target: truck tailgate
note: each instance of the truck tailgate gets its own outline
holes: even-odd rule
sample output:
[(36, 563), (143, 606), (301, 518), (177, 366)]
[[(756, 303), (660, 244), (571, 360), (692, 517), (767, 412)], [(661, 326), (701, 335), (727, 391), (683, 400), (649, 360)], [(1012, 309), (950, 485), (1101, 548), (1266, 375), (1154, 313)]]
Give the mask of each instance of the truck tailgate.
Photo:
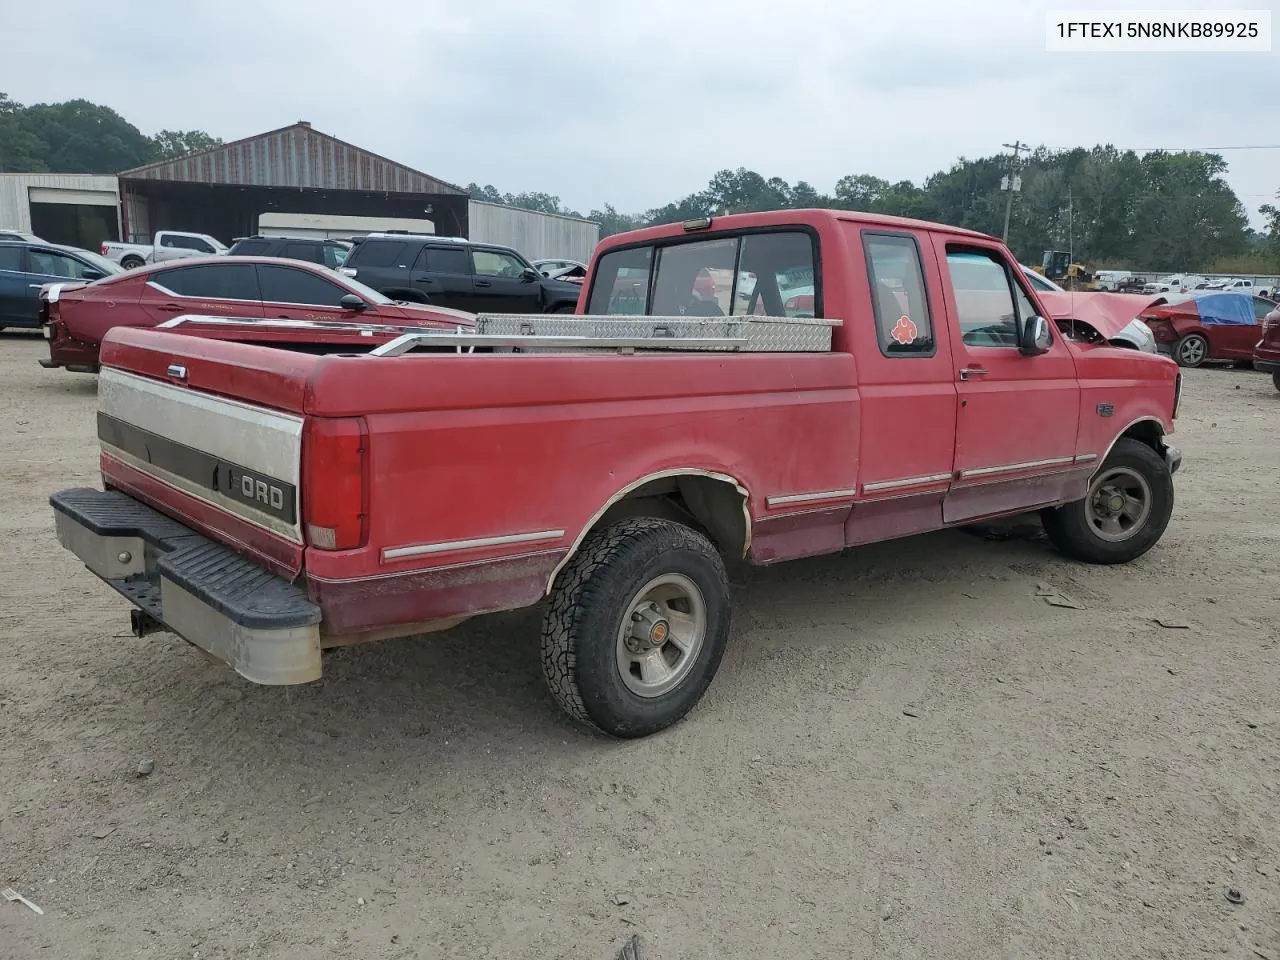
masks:
[(104, 340), (97, 423), (104, 480), (108, 486), (123, 491), (248, 556), (290, 580), (304, 565), (299, 496), (304, 398), (307, 376), (316, 358), (229, 343), (117, 327)]

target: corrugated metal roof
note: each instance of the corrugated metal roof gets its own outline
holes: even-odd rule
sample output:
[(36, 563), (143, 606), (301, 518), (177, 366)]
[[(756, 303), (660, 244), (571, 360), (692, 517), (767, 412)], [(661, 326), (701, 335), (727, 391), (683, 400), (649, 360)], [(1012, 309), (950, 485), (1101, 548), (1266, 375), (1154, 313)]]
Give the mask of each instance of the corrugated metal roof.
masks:
[(308, 122), (301, 121), (296, 124), (172, 160), (157, 162), (121, 173), (120, 178), (250, 186), (308, 188), (382, 192), (466, 195), (465, 189), (437, 179), (313, 129)]

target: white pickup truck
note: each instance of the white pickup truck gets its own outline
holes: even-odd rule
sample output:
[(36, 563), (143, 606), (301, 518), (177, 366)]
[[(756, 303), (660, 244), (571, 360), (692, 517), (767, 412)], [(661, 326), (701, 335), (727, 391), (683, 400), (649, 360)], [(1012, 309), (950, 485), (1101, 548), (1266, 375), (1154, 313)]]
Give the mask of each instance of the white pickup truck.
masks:
[(229, 248), (213, 237), (203, 234), (178, 231), (160, 231), (155, 234), (152, 245), (135, 244), (119, 242), (102, 242), (100, 250), (102, 256), (119, 264), (126, 269), (132, 269), (148, 264), (184, 258), (227, 254)]

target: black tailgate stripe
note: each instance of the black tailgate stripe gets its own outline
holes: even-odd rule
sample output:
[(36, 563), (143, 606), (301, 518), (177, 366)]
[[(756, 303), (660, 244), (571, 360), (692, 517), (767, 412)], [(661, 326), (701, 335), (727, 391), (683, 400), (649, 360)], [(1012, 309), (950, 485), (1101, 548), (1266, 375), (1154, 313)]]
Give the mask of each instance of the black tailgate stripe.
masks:
[(100, 441), (115, 447), (140, 460), (186, 480), (202, 489), (221, 494), (265, 515), (292, 524), (297, 521), (297, 493), (295, 485), (223, 459), (99, 412), (97, 416), (97, 430)]

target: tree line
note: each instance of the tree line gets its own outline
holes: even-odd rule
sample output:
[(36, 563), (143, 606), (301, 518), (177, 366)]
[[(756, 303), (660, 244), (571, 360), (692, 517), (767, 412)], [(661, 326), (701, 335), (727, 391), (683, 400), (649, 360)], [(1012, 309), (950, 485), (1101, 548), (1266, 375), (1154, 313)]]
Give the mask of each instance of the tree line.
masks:
[(219, 145), (223, 141), (200, 130), (181, 131), (165, 130), (148, 137), (111, 108), (80, 99), (57, 103), (42, 103), (24, 106), (0, 91), (0, 172), (57, 173), (114, 173)]
[[(845, 175), (825, 194), (804, 180), (793, 183), (743, 168), (716, 172), (705, 188), (676, 201), (641, 213), (624, 213), (608, 204), (585, 215), (601, 224), (601, 236), (649, 225), (713, 215), (809, 207), (827, 207), (932, 220), (1001, 236), (1009, 195), (1001, 181), (1016, 174), (1022, 188), (1013, 195), (1008, 243), (1023, 262), (1038, 264), (1044, 250), (1069, 250), (1076, 260), (1096, 267), (1233, 272), (1280, 272), (1280, 209), (1268, 204), (1260, 208), (1268, 223), (1262, 234), (1250, 228), (1244, 207), (1224, 178), (1228, 166), (1220, 154), (1200, 152), (1137, 152), (1101, 146), (1055, 151), (1040, 147), (1014, 166), (1008, 154), (956, 161), (950, 168), (927, 177), (921, 185), (906, 180), (894, 182), (866, 174)], [(581, 216), (547, 193), (501, 194), (494, 186), (468, 186), (473, 198), (570, 216)]]
[[(1070, 250), (1078, 261), (1099, 267), (1236, 272), (1280, 272), (1280, 210), (1274, 204), (1260, 207), (1268, 226), (1261, 234), (1249, 228), (1244, 207), (1224, 179), (1227, 164), (1220, 154), (1200, 152), (1137, 152), (1097, 146), (1058, 151), (1038, 148), (1014, 167), (1008, 154), (960, 160), (917, 184), (907, 180), (893, 182), (866, 174), (844, 175), (827, 194), (803, 180), (792, 183), (742, 168), (717, 172), (704, 188), (666, 205), (630, 214), (608, 204), (585, 215), (600, 223), (603, 237), (641, 226), (719, 214), (807, 207), (827, 207), (913, 217), (956, 225), (995, 235), (1001, 234), (1008, 193), (1000, 188), (1002, 179), (1016, 172), (1022, 189), (1014, 195), (1008, 243), (1024, 262), (1038, 263), (1044, 249)], [(222, 140), (200, 130), (163, 130), (149, 137), (109, 107), (83, 100), (23, 105), (0, 92), (0, 172), (111, 173), (220, 145)], [(466, 188), (474, 199), (556, 214), (582, 216), (546, 192), (506, 193), (473, 183)]]

